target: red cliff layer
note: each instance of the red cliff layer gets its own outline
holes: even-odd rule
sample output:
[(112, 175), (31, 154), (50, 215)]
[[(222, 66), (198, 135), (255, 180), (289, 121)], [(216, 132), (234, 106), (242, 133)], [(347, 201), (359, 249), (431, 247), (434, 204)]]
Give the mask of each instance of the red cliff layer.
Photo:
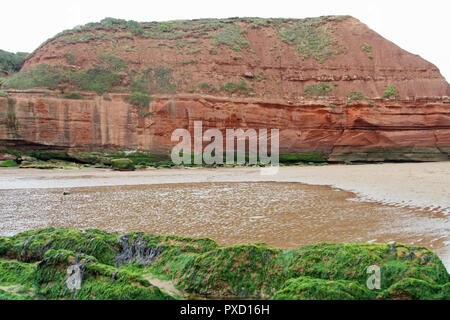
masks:
[(43, 149), (57, 148), (66, 150), (103, 151), (122, 149), (133, 150), (149, 150), (156, 154), (168, 154), (175, 143), (170, 141), (171, 133), (178, 128), (186, 128), (193, 134), (193, 121), (202, 121), (204, 129), (213, 128), (224, 130), (228, 128), (280, 128), (280, 153), (322, 154), (324, 160), (335, 161), (353, 160), (372, 161), (404, 160), (423, 161), (447, 160), (450, 149), (450, 100), (403, 100), (395, 102), (376, 101), (377, 107), (367, 102), (347, 105), (344, 101), (334, 100), (311, 101), (296, 105), (288, 105), (278, 102), (260, 102), (247, 99), (219, 99), (214, 97), (193, 95), (160, 97), (149, 104), (153, 116), (142, 117), (135, 108), (123, 100), (123, 95), (112, 95), (111, 101), (96, 97), (91, 100), (72, 100), (26, 94), (18, 94), (12, 99), (0, 98), (0, 119), (8, 118), (7, 109), (14, 115), (16, 126), (0, 125), (2, 144), (9, 147), (20, 146)]

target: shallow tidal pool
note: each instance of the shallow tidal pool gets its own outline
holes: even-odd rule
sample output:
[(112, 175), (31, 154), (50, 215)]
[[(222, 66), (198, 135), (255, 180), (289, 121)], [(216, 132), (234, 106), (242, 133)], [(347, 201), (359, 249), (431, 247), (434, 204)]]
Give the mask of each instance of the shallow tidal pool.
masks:
[(30, 229), (46, 227), (96, 228), (121, 233), (136, 231), (158, 234), (174, 234), (192, 237), (209, 237), (224, 245), (263, 242), (275, 247), (290, 249), (318, 242), (388, 242), (392, 241), (431, 248), (439, 255), (449, 270), (450, 264), (450, 248), (446, 242), (450, 225), (448, 217), (439, 213), (404, 207), (397, 207), (370, 202), (359, 201), (352, 193), (325, 186), (317, 186), (293, 183), (257, 182), (222, 183), (194, 183), (127, 186), (77, 187), (62, 189), (28, 189), (0, 190), (0, 236), (6, 236)]

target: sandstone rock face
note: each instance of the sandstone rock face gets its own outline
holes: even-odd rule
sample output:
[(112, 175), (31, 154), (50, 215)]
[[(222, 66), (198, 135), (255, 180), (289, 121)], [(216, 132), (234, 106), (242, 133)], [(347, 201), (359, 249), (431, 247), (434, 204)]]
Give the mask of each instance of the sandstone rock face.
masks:
[[(63, 65), (77, 72), (88, 69), (99, 62), (99, 53), (112, 53), (127, 63), (127, 72), (123, 72), (121, 87), (128, 93), (109, 93), (107, 97), (87, 92), (79, 92), (85, 96), (83, 100), (65, 99), (56, 91), (37, 89), (26, 91), (8, 91), (10, 98), (0, 98), (0, 144), (4, 149), (27, 148), (94, 151), (123, 150), (147, 150), (153, 153), (167, 155), (176, 143), (171, 141), (171, 133), (178, 128), (184, 128), (193, 133), (193, 121), (203, 121), (203, 129), (263, 128), (280, 130), (280, 153), (299, 154), (321, 154), (323, 160), (336, 161), (426, 161), (447, 160), (450, 149), (450, 87), (435, 66), (416, 55), (410, 54), (383, 38), (356, 19), (349, 17), (327, 17), (312, 20), (264, 19), (248, 19), (204, 20), (185, 22), (122, 24), (118, 27), (109, 21), (65, 32), (46, 42), (26, 60), (23, 70), (28, 70), (39, 64)], [(124, 98), (132, 92), (132, 75), (160, 68), (170, 71), (170, 93), (159, 87), (146, 88), (153, 98), (145, 114)], [(246, 81), (252, 89), (230, 91), (223, 89), (224, 83)], [(386, 86), (394, 86), (398, 93), (398, 100), (382, 99)], [(310, 95), (307, 90), (320, 84), (326, 84), (328, 90)], [(365, 99), (349, 101), (348, 93), (359, 91)], [(67, 90), (78, 90), (70, 84)]]
[[(280, 129), (280, 153), (308, 154), (318, 153), (323, 155), (324, 160), (335, 161), (353, 160), (372, 161), (404, 160), (423, 161), (447, 160), (450, 149), (450, 100), (424, 100), (374, 101), (375, 105), (368, 103), (356, 103), (346, 106), (344, 101), (338, 100), (311, 101), (296, 105), (290, 105), (267, 101), (263, 102), (192, 95), (160, 97), (150, 103), (151, 116), (141, 117), (136, 107), (130, 105), (122, 98), (126, 95), (112, 95), (111, 101), (96, 96), (91, 100), (73, 100), (41, 96), (35, 94), (14, 94), (14, 113), (18, 127), (8, 127), (5, 123), (0, 124), (1, 144), (6, 146), (48, 149), (56, 147), (60, 149), (82, 151), (104, 151), (121, 149), (136, 150), (149, 150), (156, 154), (169, 154), (176, 142), (170, 141), (173, 130), (180, 128), (188, 129), (193, 137), (194, 121), (202, 121), (204, 131), (212, 127), (224, 131), (229, 128)], [(5, 119), (8, 102), (6, 98), (0, 98), (0, 118)]]

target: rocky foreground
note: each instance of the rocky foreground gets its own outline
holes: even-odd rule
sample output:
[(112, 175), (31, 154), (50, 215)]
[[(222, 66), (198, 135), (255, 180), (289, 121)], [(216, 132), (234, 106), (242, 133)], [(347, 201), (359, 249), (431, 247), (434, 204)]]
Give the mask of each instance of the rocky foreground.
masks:
[[(195, 239), (171, 235), (154, 235), (133, 232), (124, 236), (93, 229), (82, 230), (46, 228), (0, 238), (0, 299), (175, 299), (198, 298), (273, 299), (450, 299), (450, 276), (439, 258), (427, 248), (395, 244), (342, 243), (336, 244), (320, 243), (293, 250), (282, 250), (269, 247), (263, 244), (245, 244), (224, 247), (207, 238)], [(369, 290), (366, 285), (368, 277), (367, 268), (375, 264), (381, 268), (381, 289)]]

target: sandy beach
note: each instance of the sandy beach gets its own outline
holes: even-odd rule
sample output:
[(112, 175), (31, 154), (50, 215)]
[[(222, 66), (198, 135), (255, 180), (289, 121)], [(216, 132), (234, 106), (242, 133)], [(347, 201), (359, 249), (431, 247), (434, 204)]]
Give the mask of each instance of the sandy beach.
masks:
[[(208, 236), (225, 244), (263, 241), (279, 247), (297, 247), (301, 244), (321, 241), (338, 242), (342, 241), (385, 242), (395, 240), (400, 242), (432, 248), (440, 256), (447, 268), (450, 268), (450, 257), (448, 233), (450, 221), (450, 162), (428, 163), (396, 163), (356, 165), (303, 166), (281, 167), (275, 175), (265, 175), (256, 167), (144, 169), (128, 172), (94, 168), (41, 170), (37, 169), (0, 168), (0, 205), (5, 220), (0, 228), (5, 235), (49, 225), (82, 228), (95, 227), (121, 233), (139, 229), (148, 232), (176, 233), (194, 237)], [(70, 198), (61, 198), (64, 190), (70, 192)], [(339, 193), (334, 194), (327, 191), (328, 185)], [(256, 183), (271, 182), (271, 188)], [(296, 189), (291, 183), (298, 183), (300, 189)], [(305, 196), (316, 194), (309, 201)], [(219, 221), (220, 229), (213, 223)], [(223, 238), (224, 228), (228, 230)], [(337, 195), (343, 199), (333, 199)]]
[(355, 193), (363, 201), (374, 201), (386, 204), (421, 208), (443, 213), (447, 215), (450, 213), (450, 162), (434, 162), (432, 163), (396, 163), (353, 165), (332, 165), (320, 167), (310, 166), (280, 167), (278, 172), (274, 175), (261, 175), (260, 169), (250, 167), (205, 169), (207, 168), (148, 169), (131, 172), (122, 172), (105, 169), (88, 168), (78, 169), (54, 170), (24, 169), (0, 168), (0, 189), (53, 188), (129, 185), (180, 183), (211, 182), (261, 182), (265, 181), (280, 182), (297, 182), (316, 185), (327, 185)]

